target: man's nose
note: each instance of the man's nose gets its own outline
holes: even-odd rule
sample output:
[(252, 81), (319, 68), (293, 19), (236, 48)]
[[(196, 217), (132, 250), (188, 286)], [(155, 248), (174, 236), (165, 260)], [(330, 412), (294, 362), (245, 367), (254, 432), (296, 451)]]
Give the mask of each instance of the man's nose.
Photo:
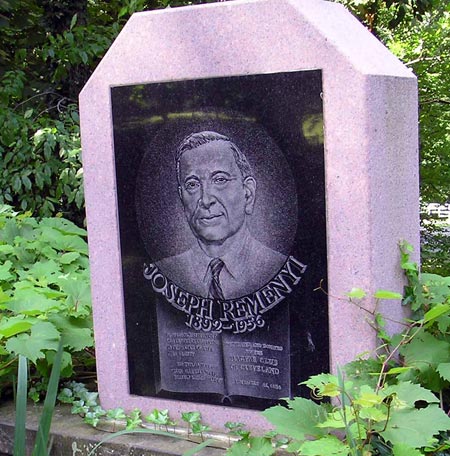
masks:
[(202, 184), (201, 191), (200, 204), (205, 208), (207, 209), (213, 204), (217, 201), (209, 185), (207, 183), (203, 185)]

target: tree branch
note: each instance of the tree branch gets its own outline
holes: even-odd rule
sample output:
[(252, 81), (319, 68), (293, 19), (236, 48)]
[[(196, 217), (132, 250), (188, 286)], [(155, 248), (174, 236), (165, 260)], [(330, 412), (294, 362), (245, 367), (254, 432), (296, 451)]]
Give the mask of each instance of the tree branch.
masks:
[(436, 56), (424, 57), (421, 56), (417, 58), (408, 62), (403, 63), (407, 66), (413, 65), (413, 64), (422, 62), (427, 61), (440, 61), (440, 56)]
[(433, 99), (425, 100), (421, 100), (421, 104), (439, 103), (442, 104), (449, 104), (450, 106), (450, 100), (438, 98), (431, 98)]

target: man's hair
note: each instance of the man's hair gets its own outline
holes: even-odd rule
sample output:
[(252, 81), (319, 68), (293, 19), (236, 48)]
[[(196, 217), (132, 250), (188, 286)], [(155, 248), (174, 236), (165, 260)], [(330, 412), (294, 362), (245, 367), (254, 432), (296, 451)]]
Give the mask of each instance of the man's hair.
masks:
[(180, 178), (180, 160), (183, 154), (187, 151), (192, 150), (202, 145), (215, 141), (221, 141), (227, 143), (233, 154), (236, 164), (240, 171), (243, 179), (253, 175), (251, 167), (245, 155), (241, 151), (227, 136), (211, 131), (203, 131), (201, 132), (193, 133), (184, 138), (178, 147), (175, 154), (177, 179), (179, 185), (181, 185)]

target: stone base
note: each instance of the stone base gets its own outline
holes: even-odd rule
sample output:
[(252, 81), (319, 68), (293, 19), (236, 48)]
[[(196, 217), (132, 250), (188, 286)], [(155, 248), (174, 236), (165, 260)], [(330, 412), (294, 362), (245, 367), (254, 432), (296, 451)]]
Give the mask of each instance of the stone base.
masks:
[[(99, 430), (85, 424), (79, 416), (70, 414), (70, 406), (56, 406), (52, 424), (51, 447), (50, 456), (87, 456), (94, 446), (110, 434)], [(194, 447), (195, 443), (179, 439), (149, 434), (132, 434), (118, 437), (96, 449), (95, 456), (180, 456), (185, 452)], [(15, 415), (13, 403), (0, 406), (0, 456), (9, 456), (13, 454)], [(29, 404), (27, 411), (27, 449), (26, 456), (31, 455), (38, 425), (42, 410), (42, 406)], [(225, 450), (208, 447), (199, 452), (199, 456), (221, 456), (225, 455)]]

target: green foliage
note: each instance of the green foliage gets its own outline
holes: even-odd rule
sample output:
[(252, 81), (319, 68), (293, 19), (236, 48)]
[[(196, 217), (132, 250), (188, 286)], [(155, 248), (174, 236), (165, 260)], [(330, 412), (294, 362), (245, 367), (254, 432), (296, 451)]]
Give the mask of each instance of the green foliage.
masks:
[(274, 450), (270, 439), (266, 437), (251, 437), (241, 440), (232, 446), (227, 452), (227, 456), (269, 456), (273, 454)]
[[(348, 456), (382, 455), (391, 456), (436, 454), (444, 456), (450, 447), (449, 429), (450, 389), (450, 277), (442, 277), (435, 274), (419, 274), (418, 267), (408, 259), (411, 247), (404, 242), (401, 246), (401, 263), (409, 281), (403, 300), (414, 312), (414, 319), (408, 321), (403, 332), (391, 337), (383, 331), (384, 321), (375, 311), (373, 323), (383, 344), (378, 349), (375, 358), (356, 360), (345, 366), (345, 375), (320, 374), (309, 378), (304, 384), (310, 388), (313, 400), (302, 398), (286, 399), (286, 406), (275, 406), (262, 413), (275, 427), (275, 432), (290, 438), (285, 451), (304, 456), (321, 456), (325, 455)], [(258, 444), (255, 439), (247, 435), (239, 442), (232, 446), (228, 454), (252, 454)], [(373, 294), (375, 299), (400, 299), (399, 295), (382, 289)], [(355, 288), (348, 295), (353, 304), (360, 301), (366, 296), (365, 291)], [(267, 448), (267, 455), (274, 454), (276, 448), (272, 446)]]
[(84, 218), (84, 199), (82, 181), (81, 152), (78, 109), (76, 102), (79, 91), (123, 25), (117, 22), (117, 4), (107, 5), (107, 2), (74, 2), (70, 3), (27, 0), (17, 0), (12, 2), (0, 2), (0, 18), (4, 18), (0, 25), (0, 123), (3, 127), (0, 133), (0, 185), (2, 189), (0, 204), (10, 204), (18, 209), (31, 211), (35, 214), (46, 217), (61, 213), (80, 224)]
[(147, 421), (154, 424), (156, 430), (157, 426), (163, 426), (167, 429), (169, 425), (175, 425), (175, 421), (171, 420), (169, 416), (169, 413), (167, 409), (162, 410), (154, 409), (150, 414), (145, 417), (146, 421)]
[[(2, 387), (8, 386), (19, 355), (26, 357), (35, 365), (34, 371), (45, 378), (49, 377), (60, 337), (64, 339), (64, 349), (61, 362), (63, 376), (71, 376), (74, 371), (74, 356), (78, 359), (84, 356), (85, 350), (93, 346), (87, 250), (87, 245), (84, 239), (86, 232), (63, 218), (45, 218), (39, 221), (26, 214), (17, 214), (9, 207), (0, 205), (0, 378)], [(35, 400), (39, 397), (39, 391), (34, 387)]]
[(80, 224), (84, 221), (84, 199), (82, 183), (83, 179), (77, 98), (80, 91), (131, 14), (142, 10), (211, 2), (211, 0), (194, 1), (150, 0), (101, 0), (85, 1), (16, 0), (8, 2), (0, 1), (0, 123), (3, 127), (0, 132), (0, 204), (10, 204), (17, 209), (31, 211), (36, 215), (47, 217), (61, 213), (66, 217)]
[[(1, 80), (0, 97), (0, 122), (4, 127), (0, 132), (0, 185), (3, 190), (0, 196), (0, 204), (10, 204), (19, 209), (31, 211), (42, 216), (50, 216), (60, 212), (76, 219), (85, 204), (82, 184), (81, 151), (77, 106), (68, 102), (49, 93), (44, 95), (50, 99), (50, 106), (43, 106), (35, 99), (25, 100), (25, 72), (21, 70), (6, 72)], [(54, 109), (58, 112), (55, 116), (48, 113)]]
[(368, 28), (372, 32), (376, 35), (383, 34), (383, 29), (395, 30), (399, 25), (408, 26), (414, 21), (421, 22), (427, 13), (435, 9), (439, 4), (440, 0), (332, 0), (344, 5), (364, 23)]
[(428, 203), (444, 203), (449, 201), (450, 161), (450, 63), (447, 57), (450, 52), (450, 3), (441, 1), (436, 3), (436, 8), (424, 15), (421, 21), (413, 22), (412, 27), (400, 27), (386, 36), (386, 43), (392, 51), (400, 57), (417, 75), (419, 84), (419, 113), (421, 168), (421, 193), (423, 205), (422, 224), (423, 228), (422, 241), (422, 267), (427, 272), (435, 272), (442, 275), (450, 275), (450, 259), (448, 254), (450, 247), (450, 237), (444, 230), (449, 228), (448, 219), (446, 224), (426, 214), (425, 208)]
[[(102, 426), (107, 426), (113, 433), (103, 439), (90, 451), (88, 456), (96, 454), (96, 450), (106, 442), (122, 435), (139, 433), (160, 435), (184, 440), (185, 437), (175, 433), (175, 427), (170, 431), (168, 426), (175, 426), (175, 422), (169, 416), (168, 410), (155, 409), (145, 417), (146, 421), (154, 425), (154, 429), (149, 429), (142, 421), (143, 412), (137, 408), (126, 414), (122, 407), (106, 411), (98, 405), (98, 393), (89, 391), (84, 384), (71, 381), (66, 383), (64, 387), (59, 393), (58, 398), (61, 402), (72, 405), (72, 414), (80, 414), (86, 423), (94, 427), (98, 427), (101, 421)], [(188, 440), (191, 427), (193, 434), (200, 434), (201, 442), (196, 441), (196, 446), (182, 454), (184, 456), (191, 456), (198, 453), (204, 448), (215, 443), (213, 439), (203, 439), (203, 432), (210, 431), (209, 426), (201, 424), (201, 416), (199, 412), (183, 412), (182, 419), (189, 424), (187, 435)]]
[(448, 184), (450, 177), (450, 63), (447, 57), (450, 53), (450, 3), (446, 0), (333, 0), (346, 6), (373, 33), (416, 74), (418, 80), (419, 100), (421, 200), (422, 204), (422, 267), (427, 272), (433, 272), (446, 276), (450, 275), (450, 258), (448, 254), (450, 247), (450, 218), (444, 219), (426, 213), (426, 208), (429, 203), (444, 204), (449, 201)]

